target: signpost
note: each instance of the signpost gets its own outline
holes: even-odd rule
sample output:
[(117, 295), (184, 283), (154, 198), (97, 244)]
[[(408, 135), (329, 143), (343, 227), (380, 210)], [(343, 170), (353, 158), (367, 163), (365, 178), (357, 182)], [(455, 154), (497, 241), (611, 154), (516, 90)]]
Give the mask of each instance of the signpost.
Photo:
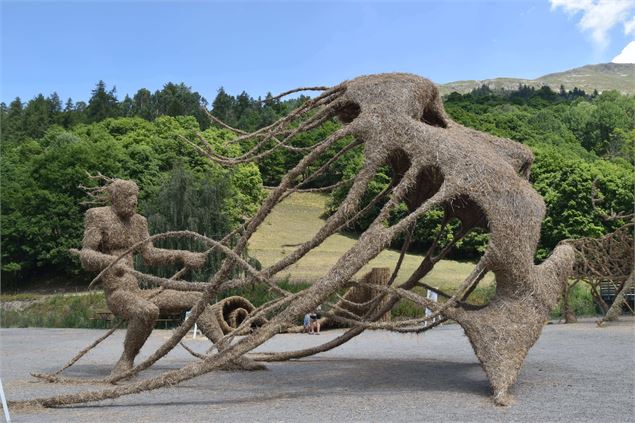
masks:
[(9, 423), (11, 422), (10, 416), (7, 403), (2, 384), (1, 377), (0, 380), (0, 397), (2, 404), (3, 409), (6, 422)]

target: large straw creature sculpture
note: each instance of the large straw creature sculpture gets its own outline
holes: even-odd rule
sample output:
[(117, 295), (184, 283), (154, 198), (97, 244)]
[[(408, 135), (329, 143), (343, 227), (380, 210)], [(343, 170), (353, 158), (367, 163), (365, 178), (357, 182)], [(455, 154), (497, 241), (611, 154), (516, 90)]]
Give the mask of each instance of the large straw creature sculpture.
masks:
[[(411, 74), (381, 74), (356, 78), (331, 88), (314, 87), (324, 92), (273, 124), (250, 134), (235, 130), (238, 135), (232, 142), (249, 142), (253, 147), (239, 157), (224, 157), (203, 140), (190, 144), (215, 162), (228, 166), (258, 160), (281, 148), (306, 153), (269, 194), (259, 211), (245, 224), (234, 248), (196, 234), (178, 232), (169, 236), (194, 236), (228, 256), (218, 271), (203, 287), (202, 294), (191, 315), (151, 357), (110, 381), (117, 382), (150, 366), (178, 344), (215, 295), (227, 289), (254, 283), (267, 283), (280, 297), (256, 309), (236, 329), (221, 340), (225, 346), (195, 362), (153, 378), (108, 389), (34, 400), (30, 403), (51, 406), (102, 400), (173, 385), (219, 368), (243, 356), (258, 361), (277, 361), (303, 357), (336, 347), (369, 328), (411, 332), (426, 331), (448, 317), (462, 325), (490, 381), (497, 405), (509, 403), (509, 388), (515, 381), (527, 352), (536, 341), (551, 307), (555, 304), (575, 258), (570, 246), (560, 245), (543, 264), (534, 265), (534, 255), (545, 210), (543, 201), (526, 180), (534, 157), (527, 148), (515, 142), (468, 129), (450, 120), (445, 114), (437, 89), (430, 81)], [(329, 316), (351, 326), (344, 334), (318, 347), (297, 351), (249, 354), (255, 348), (295, 322), (347, 285), (358, 271), (401, 234), (406, 234), (404, 253), (416, 221), (432, 209), (444, 209), (445, 222), (458, 217), (462, 226), (449, 243), (439, 245), (443, 229), (415, 272), (399, 288), (393, 285), (401, 260), (395, 265), (389, 285), (365, 284), (380, 293), (364, 316), (332, 306)], [(274, 264), (257, 272), (239, 256), (256, 230), (277, 203), (327, 169), (347, 151), (363, 147), (364, 165), (352, 181), (345, 200), (314, 237)], [(335, 232), (359, 218), (373, 205), (382, 205), (379, 215), (353, 246), (312, 286), (294, 295), (277, 287), (271, 279), (293, 264)], [(439, 305), (411, 291), (434, 266), (465, 233), (478, 226), (491, 232), (486, 252), (454, 295), (443, 294), (448, 299)], [(398, 322), (376, 322), (403, 297), (434, 311), (429, 317)], [(293, 146), (294, 135), (317, 127), (335, 117), (343, 126), (327, 138), (309, 147)], [(391, 186), (372, 200), (371, 205), (360, 210), (360, 200), (381, 165), (389, 164), (394, 176)], [(480, 307), (465, 303), (466, 298), (488, 271), (496, 276), (496, 295), (488, 305)], [(387, 224), (387, 216), (403, 201), (409, 213), (392, 227)], [(265, 315), (269, 320), (252, 333), (238, 340), (232, 337)], [(333, 157), (307, 178), (307, 169), (327, 151)], [(234, 267), (241, 266), (247, 275), (244, 279), (227, 280)], [(174, 281), (147, 277), (159, 285), (167, 286)]]

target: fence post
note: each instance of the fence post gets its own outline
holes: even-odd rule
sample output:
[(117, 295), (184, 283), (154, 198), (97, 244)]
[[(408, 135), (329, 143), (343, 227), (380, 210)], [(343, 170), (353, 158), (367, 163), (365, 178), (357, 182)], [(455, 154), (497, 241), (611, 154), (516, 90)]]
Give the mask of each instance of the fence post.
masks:
[[(196, 339), (198, 329), (197, 328), (197, 323), (194, 323), (193, 328), (193, 334), (192, 339)], [(185, 313), (186, 319), (186, 321), (189, 317), (191, 313), (191, 310)]]

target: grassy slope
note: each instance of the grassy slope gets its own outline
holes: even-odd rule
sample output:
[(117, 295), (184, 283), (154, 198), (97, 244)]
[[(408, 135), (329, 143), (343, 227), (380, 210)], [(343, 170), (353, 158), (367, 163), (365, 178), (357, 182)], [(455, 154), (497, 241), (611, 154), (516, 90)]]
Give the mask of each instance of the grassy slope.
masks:
[(466, 93), (483, 85), (487, 85), (493, 89), (500, 89), (515, 90), (521, 84), (538, 88), (546, 84), (555, 91), (560, 90), (560, 85), (564, 85), (567, 91), (577, 87), (589, 93), (596, 89), (600, 92), (611, 89), (615, 89), (625, 94), (635, 94), (635, 64), (622, 64), (608, 63), (606, 64), (589, 65), (561, 72), (545, 75), (533, 80), (514, 78), (499, 78), (483, 80), (475, 80), (457, 81), (438, 85), (440, 92), (445, 95), (455, 91), (462, 93)]
[[(323, 213), (327, 195), (312, 193), (295, 193), (278, 205), (254, 235), (249, 245), (249, 251), (266, 267), (293, 251), (295, 245), (310, 239), (325, 222), (319, 217)], [(345, 251), (352, 247), (356, 240), (347, 236), (337, 234), (328, 238), (325, 242), (294, 265), (282, 272), (281, 276), (289, 276), (292, 281), (315, 281), (329, 269)], [(445, 288), (457, 287), (473, 268), (473, 264), (451, 261), (444, 261), (439, 263), (425, 279), (430, 285)], [(393, 267), (400, 253), (393, 250), (386, 250), (371, 262), (363, 271), (373, 267)], [(421, 256), (408, 254), (405, 259), (397, 281), (402, 282), (411, 274), (421, 261)], [(493, 277), (489, 276), (484, 282), (491, 283)]]

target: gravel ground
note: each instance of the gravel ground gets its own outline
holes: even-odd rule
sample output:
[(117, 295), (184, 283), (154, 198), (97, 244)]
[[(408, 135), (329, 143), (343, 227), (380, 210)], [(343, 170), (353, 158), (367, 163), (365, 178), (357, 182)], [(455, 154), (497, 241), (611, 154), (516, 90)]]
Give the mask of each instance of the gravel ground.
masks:
[[(573, 325), (555, 324), (546, 326), (540, 339), (531, 351), (513, 391), (515, 403), (508, 407), (497, 407), (490, 401), (488, 382), (459, 325), (446, 325), (421, 335), (402, 335), (379, 331), (366, 332), (338, 349), (299, 361), (269, 364), (266, 372), (213, 372), (174, 387), (92, 404), (18, 414), (12, 412), (12, 422), (179, 422), (224, 421), (282, 422), (379, 421), (463, 421), (633, 422), (635, 398), (635, 318), (624, 318), (620, 321), (600, 330), (590, 319)], [(79, 350), (104, 332), (98, 330), (46, 329), (1, 329), (0, 334), (0, 373), (8, 400), (26, 399), (100, 387), (83, 385), (58, 385), (35, 382), (29, 372), (54, 372)], [(118, 332), (64, 373), (69, 376), (94, 378), (106, 375), (118, 357), (124, 332)], [(279, 335), (261, 347), (263, 351), (295, 349), (323, 342), (338, 335), (341, 331), (332, 331), (316, 336), (299, 334)], [(163, 371), (180, 367), (193, 358), (181, 348), (177, 348), (140, 377), (149, 377)], [(156, 330), (140, 354), (145, 358), (170, 336), (169, 331)], [(205, 339), (186, 341), (195, 351), (204, 352), (209, 345)]]

